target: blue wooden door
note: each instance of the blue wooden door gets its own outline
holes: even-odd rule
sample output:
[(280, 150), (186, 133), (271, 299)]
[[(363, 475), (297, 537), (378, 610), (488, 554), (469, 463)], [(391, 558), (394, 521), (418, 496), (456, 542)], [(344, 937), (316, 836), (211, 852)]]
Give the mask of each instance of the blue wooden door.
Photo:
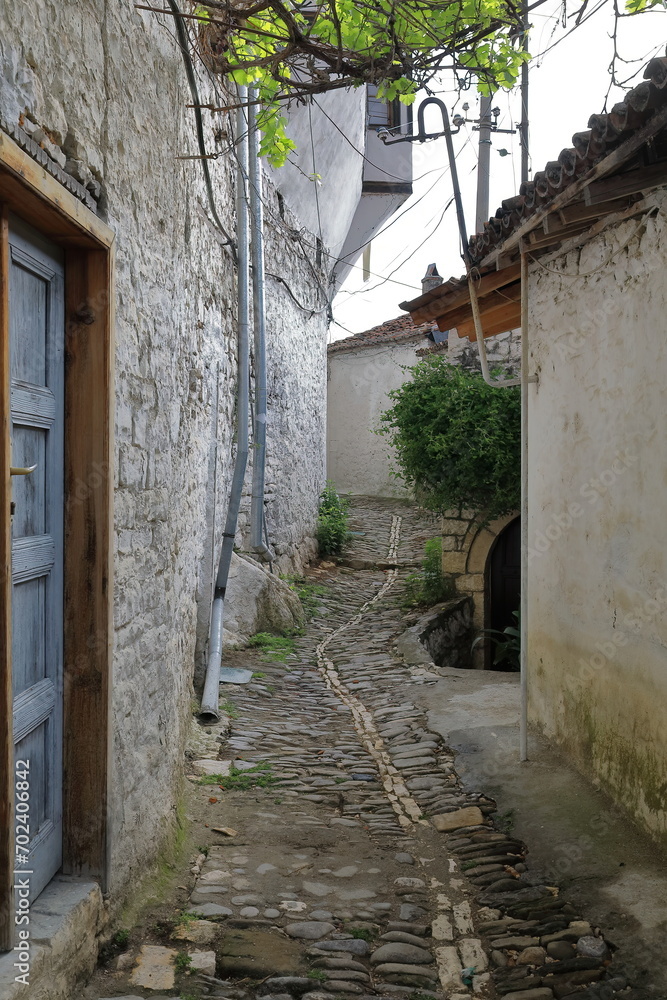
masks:
[(9, 285), (12, 467), (36, 467), (31, 474), (12, 476), (13, 519), (12, 524), (12, 631), (13, 721), (16, 765), (19, 772), (27, 771), (29, 793), (27, 818), (31, 898), (37, 896), (62, 864), (63, 612), (64, 271), (61, 250), (15, 219), (10, 225), (10, 276)]

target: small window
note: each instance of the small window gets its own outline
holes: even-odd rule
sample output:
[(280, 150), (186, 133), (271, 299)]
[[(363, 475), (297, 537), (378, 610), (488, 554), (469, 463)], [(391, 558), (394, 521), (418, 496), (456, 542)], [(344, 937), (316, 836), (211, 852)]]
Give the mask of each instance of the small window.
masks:
[(394, 108), (393, 104), (377, 98), (378, 87), (368, 84), (367, 89), (367, 128), (391, 128), (395, 124), (394, 119)]

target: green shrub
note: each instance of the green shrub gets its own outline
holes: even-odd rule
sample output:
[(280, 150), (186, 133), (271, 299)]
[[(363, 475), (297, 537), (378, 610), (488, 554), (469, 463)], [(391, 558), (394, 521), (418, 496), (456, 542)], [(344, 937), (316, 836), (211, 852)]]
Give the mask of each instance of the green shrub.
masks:
[(178, 971), (182, 973), (186, 972), (190, 972), (192, 963), (192, 957), (187, 952), (181, 951), (176, 954), (173, 959), (173, 963)]
[(430, 355), (411, 370), (412, 379), (389, 393), (394, 405), (382, 415), (382, 433), (387, 434), (396, 450), (401, 479), (413, 488), (417, 497), (424, 506), (440, 513), (462, 508), (484, 514), (489, 521), (519, 509), (520, 503), (520, 388), (495, 388), (486, 384), (480, 374), (451, 365), (443, 355)]
[(332, 483), (328, 482), (320, 497), (316, 537), (320, 556), (337, 555), (341, 553), (349, 536), (348, 519), (349, 499), (339, 496)]
[(405, 579), (403, 604), (409, 607), (420, 606), (430, 606), (453, 597), (455, 593), (455, 587), (451, 578), (442, 573), (442, 543), (441, 538), (434, 538), (425, 543), (425, 557), (422, 563), (422, 572), (409, 574)]

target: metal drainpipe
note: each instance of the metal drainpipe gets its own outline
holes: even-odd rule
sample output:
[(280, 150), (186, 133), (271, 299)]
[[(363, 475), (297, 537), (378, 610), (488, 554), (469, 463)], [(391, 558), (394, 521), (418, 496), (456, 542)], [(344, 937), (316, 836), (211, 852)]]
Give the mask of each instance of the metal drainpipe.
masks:
[(519, 753), (520, 761), (528, 760), (527, 739), (527, 705), (528, 695), (527, 672), (527, 595), (528, 509), (528, 383), (539, 381), (536, 375), (528, 376), (528, 269), (526, 252), (521, 248), (521, 316), (522, 332), (521, 355), (521, 378), (493, 380), (490, 376), (478, 299), (467, 242), (467, 234), (455, 158), (446, 107), (443, 113), (446, 128), (445, 135), (463, 253), (467, 273), (471, 306), (483, 377), (487, 384), (497, 387), (521, 386), (521, 586), (520, 609), (520, 742)]
[[(219, 691), (222, 654), (224, 602), (249, 451), (248, 431), (249, 411), (249, 329), (250, 325), (249, 292), (250, 274), (248, 236), (248, 208), (245, 187), (248, 169), (247, 123), (243, 107), (239, 107), (236, 119), (237, 151), (238, 158), (236, 203), (237, 213), (238, 275), (237, 279), (238, 301), (237, 442), (237, 451), (214, 593), (209, 636), (209, 650), (205, 682), (200, 711), (200, 716), (207, 720), (219, 720)], [(246, 88), (238, 87), (239, 104), (246, 104)]]
[(267, 401), (266, 329), (265, 316), (264, 238), (263, 225), (262, 174), (259, 152), (259, 133), (257, 127), (256, 101), (259, 93), (252, 87), (249, 92), (248, 122), (249, 150), (249, 184), (253, 297), (255, 390), (254, 407), (254, 434), (251, 512), (251, 549), (268, 562), (275, 560), (275, 554), (264, 540), (264, 512), (266, 444)]
[(528, 271), (527, 254), (521, 250), (521, 328), (522, 332), (521, 353), (521, 517), (520, 640), (520, 761), (526, 761), (528, 757), (528, 673), (527, 669), (528, 605), (528, 409), (529, 394), (528, 387), (529, 381), (537, 381), (536, 377), (531, 378), (527, 375), (529, 361), (528, 338)]

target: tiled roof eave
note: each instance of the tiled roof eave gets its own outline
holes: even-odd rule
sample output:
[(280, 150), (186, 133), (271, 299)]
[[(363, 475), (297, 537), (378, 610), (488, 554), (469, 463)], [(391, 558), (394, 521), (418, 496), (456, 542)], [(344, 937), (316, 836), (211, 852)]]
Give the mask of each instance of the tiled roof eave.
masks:
[[(327, 345), (327, 354), (349, 353), (381, 347), (386, 345), (407, 344), (411, 342), (419, 342), (426, 339), (427, 331), (417, 328), (406, 333), (382, 336), (371, 339), (367, 339), (352, 337), (344, 338)], [(433, 324), (429, 324), (429, 330)]]

